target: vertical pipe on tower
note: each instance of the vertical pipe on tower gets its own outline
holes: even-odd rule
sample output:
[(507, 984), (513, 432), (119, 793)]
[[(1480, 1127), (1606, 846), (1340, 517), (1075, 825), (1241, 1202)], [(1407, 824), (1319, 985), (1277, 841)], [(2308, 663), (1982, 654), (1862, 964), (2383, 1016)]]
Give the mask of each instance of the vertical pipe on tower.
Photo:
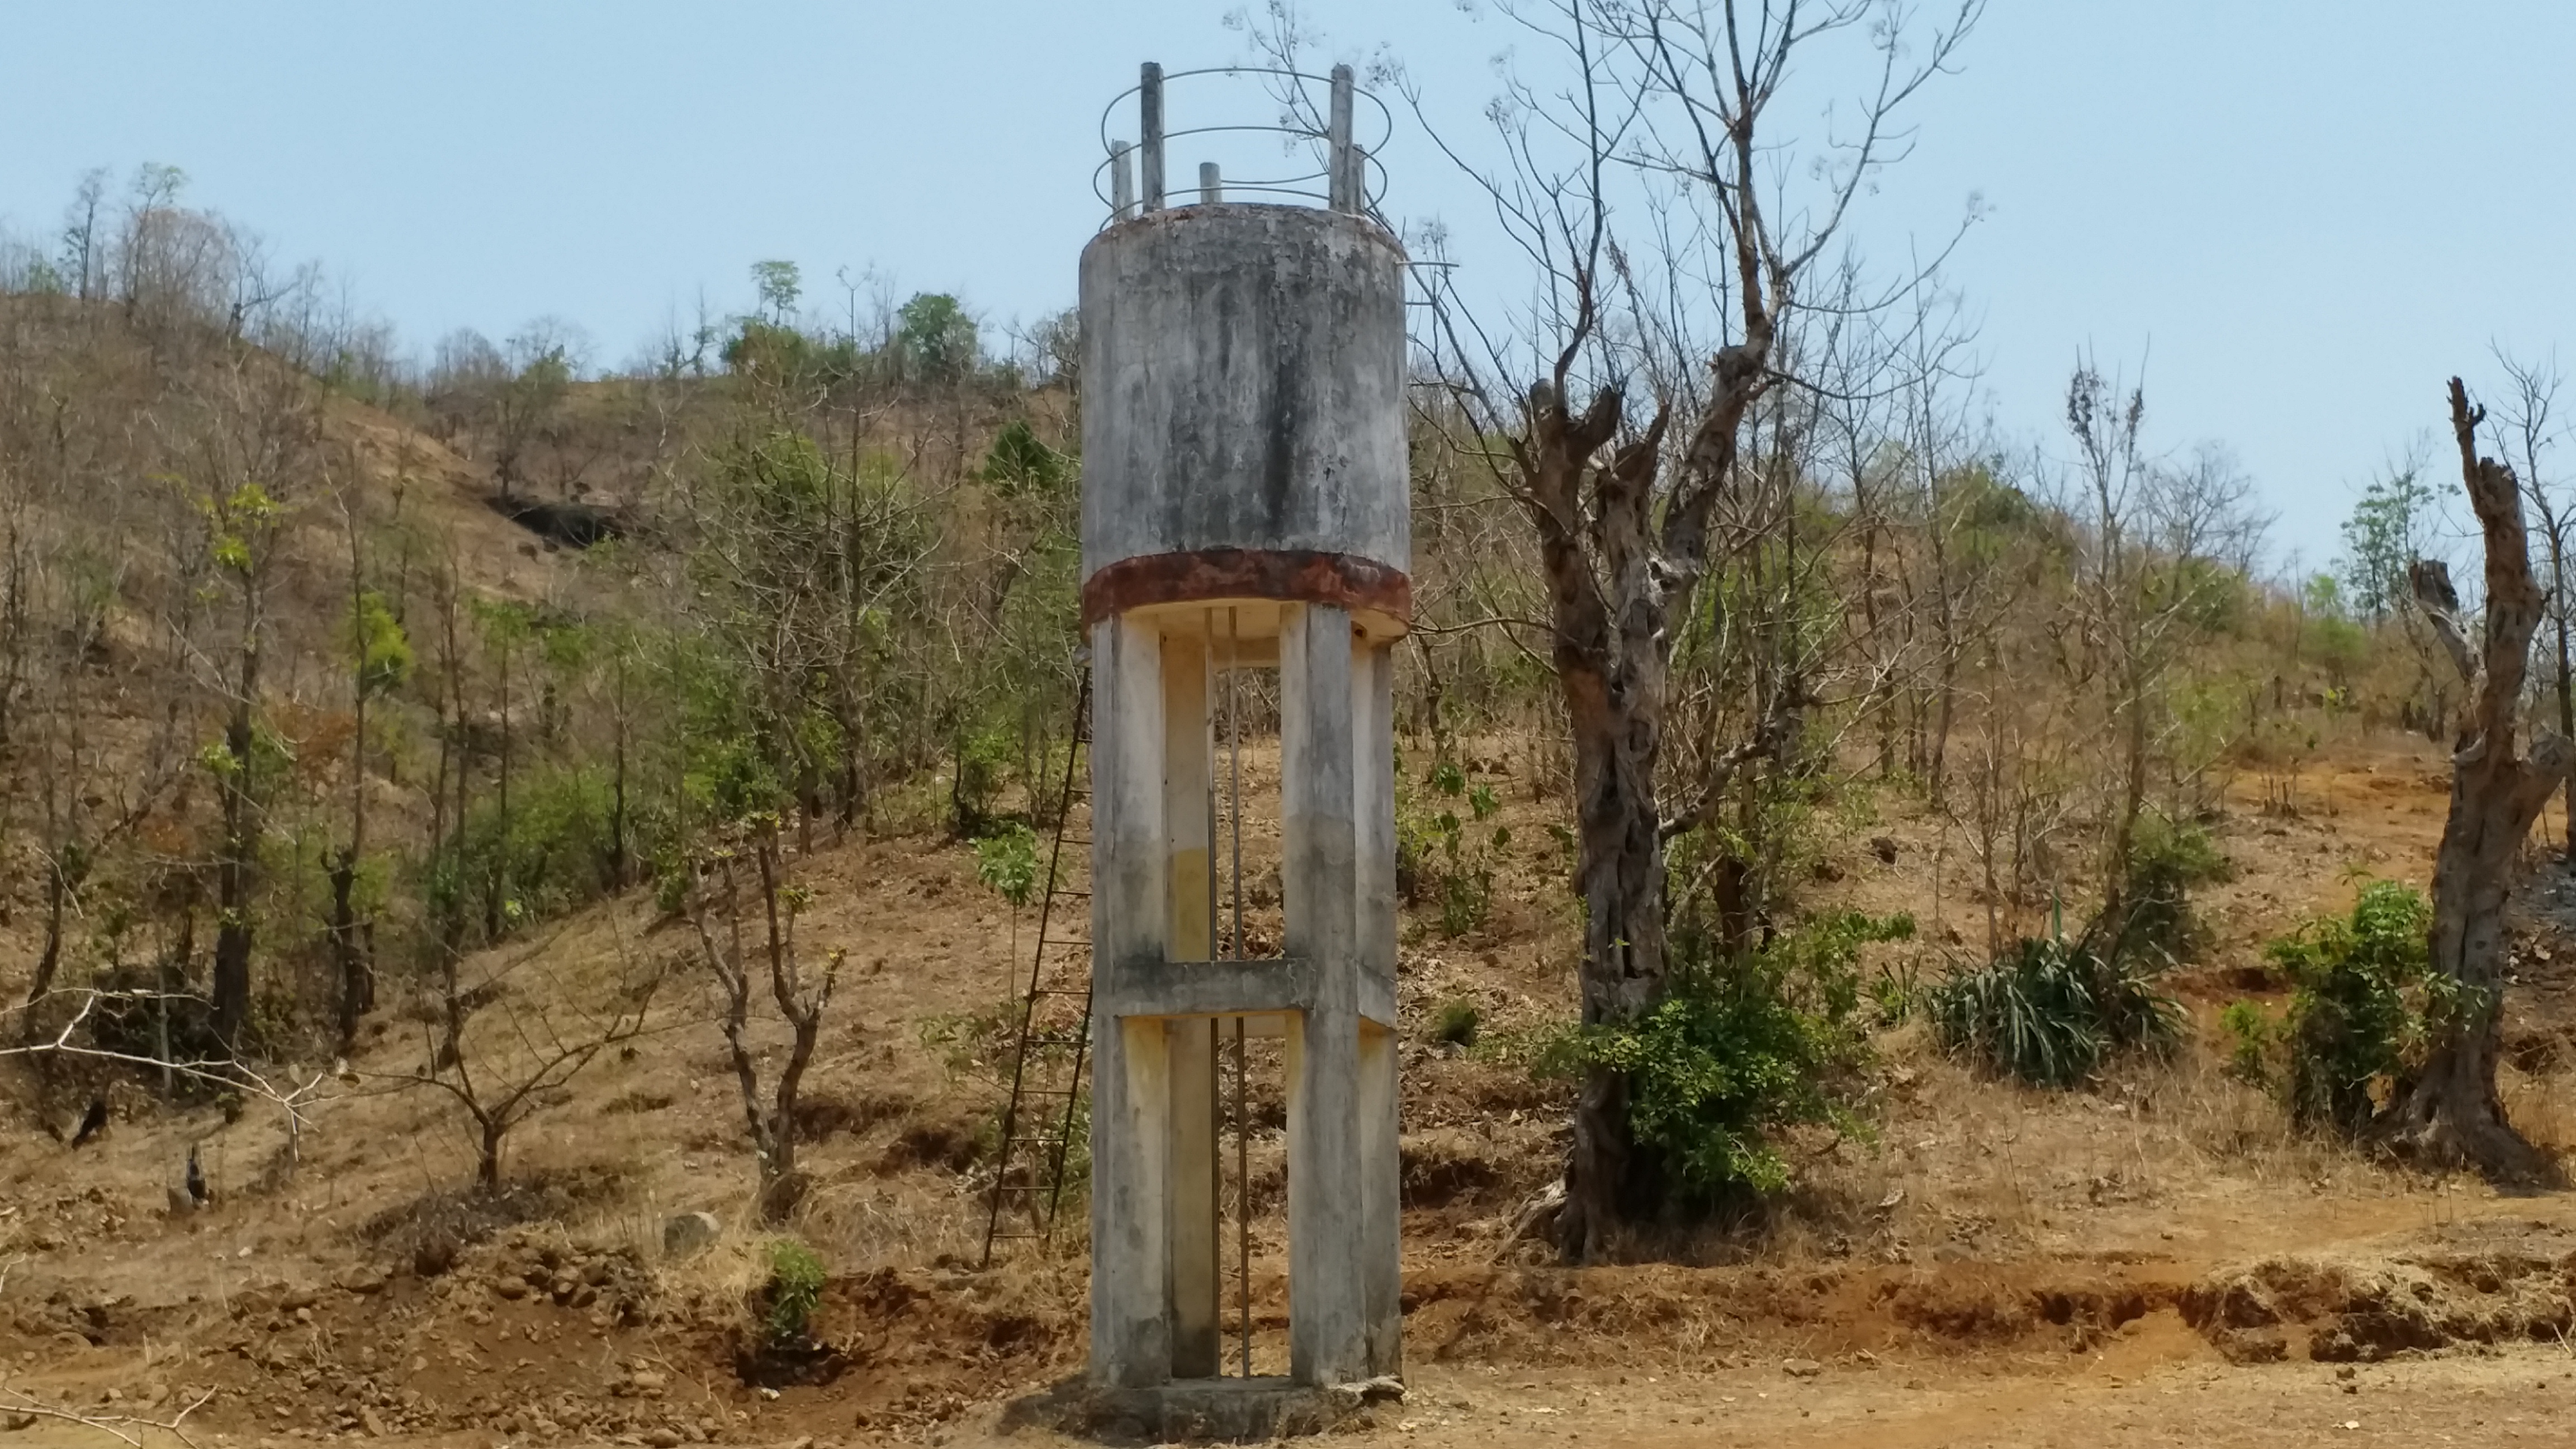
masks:
[(1165, 203), (1165, 128), (1163, 104), (1162, 69), (1158, 63), (1148, 62), (1141, 67), (1139, 90), (1142, 148), (1142, 210), (1149, 213), (1163, 210)]
[(1328, 204), (1335, 211), (1354, 212), (1359, 209), (1351, 188), (1353, 137), (1353, 76), (1349, 65), (1337, 65), (1332, 69), (1328, 124)]

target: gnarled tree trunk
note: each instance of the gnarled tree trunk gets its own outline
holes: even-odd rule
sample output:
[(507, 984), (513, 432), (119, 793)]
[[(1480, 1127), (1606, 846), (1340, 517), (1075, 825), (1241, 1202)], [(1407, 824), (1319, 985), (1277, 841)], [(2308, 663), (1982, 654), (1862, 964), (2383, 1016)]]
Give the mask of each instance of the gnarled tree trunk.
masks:
[(2450, 382), (2450, 404), (2466, 487), (2483, 535), (2486, 593), (2482, 647), (2473, 647), (2459, 618), (2459, 603), (2444, 564), (2418, 560), (2409, 571), (2415, 597), (2470, 687), (2469, 707), (2453, 757), (2454, 783), (2433, 877), (2432, 965), (2459, 986), (2457, 1010), (2447, 1015), (2426, 1066), (2388, 1113), (2383, 1126), (2391, 1143), (2430, 1163), (2474, 1166), (2494, 1177), (2531, 1178), (2546, 1173), (2547, 1160), (2507, 1123), (2495, 1086), (2505, 962), (2505, 909), (2519, 852), (2545, 802), (2576, 765), (2576, 746), (2557, 734), (2537, 733), (2527, 754), (2517, 750), (2515, 732), (2531, 639), (2543, 616), (2542, 594), (2532, 576), (2519, 490), (2511, 469), (2477, 453), (2475, 430), (2483, 417), (2457, 377)]

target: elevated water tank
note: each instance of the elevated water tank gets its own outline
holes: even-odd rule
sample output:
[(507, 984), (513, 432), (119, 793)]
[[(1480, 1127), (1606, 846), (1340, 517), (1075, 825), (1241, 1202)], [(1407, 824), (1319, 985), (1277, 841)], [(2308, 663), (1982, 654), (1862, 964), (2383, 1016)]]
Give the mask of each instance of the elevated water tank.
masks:
[[(1349, 608), (1363, 632), (1392, 638), (1409, 618), (1410, 531), (1406, 434), (1405, 253), (1393, 234), (1365, 213), (1364, 164), (1336, 158), (1326, 168), (1335, 183), (1323, 206), (1241, 201), (1241, 189), (1207, 176), (1190, 204), (1159, 206), (1152, 166), (1141, 202), (1119, 201), (1113, 222), (1087, 245), (1080, 262), (1083, 476), (1082, 551), (1084, 623), (1118, 612), (1183, 605), (1319, 602)], [(1248, 638), (1275, 632), (1276, 608), (1238, 609)]]

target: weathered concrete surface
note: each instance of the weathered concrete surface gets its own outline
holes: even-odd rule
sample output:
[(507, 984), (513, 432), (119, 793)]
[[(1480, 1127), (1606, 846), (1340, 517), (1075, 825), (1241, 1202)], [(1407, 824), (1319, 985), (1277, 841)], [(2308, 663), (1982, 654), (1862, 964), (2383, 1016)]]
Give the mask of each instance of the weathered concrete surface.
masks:
[(1310, 1386), (1274, 1377), (1210, 1379), (1147, 1390), (1103, 1390), (1090, 1384), (1070, 1383), (1010, 1403), (1000, 1418), (1005, 1433), (1032, 1426), (1108, 1444), (1153, 1444), (1207, 1442), (1258, 1442), (1327, 1432), (1365, 1405), (1367, 1385)]
[(1311, 604), (1291, 610), (1281, 641), (1283, 900), (1287, 952), (1317, 963), (1316, 1005), (1290, 1027), (1287, 1043), (1290, 1377), (1308, 1385), (1366, 1377), (1368, 1324), (1363, 1245), (1366, 1197), (1361, 1146), (1361, 1061), (1357, 982), (1362, 953), (1358, 938), (1358, 856), (1355, 670), (1349, 615), (1339, 608)]
[[(1083, 255), (1085, 625), (1092, 639), (1094, 820), (1093, 1386), (1163, 1432), (1256, 1434), (1290, 1427), (1321, 1388), (1400, 1372), (1392, 669), (1388, 649), (1409, 614), (1410, 521), (1405, 432), (1404, 256), (1391, 237), (1364, 218), (1299, 208), (1213, 204), (1118, 223)], [(1215, 1020), (1250, 1012), (1282, 1031), (1287, 1049), (1290, 1386), (1221, 1381)], [(1214, 963), (1210, 604), (1224, 604), (1230, 658), (1275, 657), (1281, 672), (1284, 961)]]
[[(1110, 1015), (1095, 1008), (1093, 1027), (1091, 1371), (1102, 1387), (1145, 1387), (1169, 1380), (1173, 1345), (1168, 1291), (1169, 1061), (1163, 1022)], [(1160, 634), (1123, 617), (1112, 617), (1093, 627), (1093, 971), (1101, 996), (1115, 1000), (1130, 973), (1167, 960), (1169, 917), (1162, 782), (1166, 759)]]
[[(1207, 1378), (1219, 1372), (1219, 1238), (1215, 1150), (1217, 1065), (1214, 1021), (1201, 1018), (1165, 1022), (1170, 1077), (1168, 1117), (1168, 1298), (1172, 1314), (1172, 1375), (1178, 1378)], [(1163, 806), (1170, 914), (1166, 948), (1170, 960), (1204, 962), (1212, 956), (1213, 878), (1211, 874), (1212, 762), (1209, 655), (1204, 635), (1165, 633), (1161, 653), (1164, 729)]]
[[(1229, 547), (1157, 554), (1109, 562), (1090, 574), (1081, 587), (1081, 613), (1086, 625), (1112, 613), (1213, 600), (1294, 601), (1337, 605), (1365, 617), (1374, 614), (1398, 627), (1409, 622), (1412, 602), (1409, 575), (1357, 555), (1282, 548), (1248, 549)], [(1369, 631), (1392, 635), (1392, 628)]]
[(1080, 267), (1083, 409), (1083, 576), (1121, 560), (1210, 549), (1290, 549), (1349, 555), (1409, 573), (1411, 548), (1405, 429), (1404, 253), (1391, 235), (1362, 217), (1300, 207), (1227, 204), (1151, 214), (1110, 227), (1086, 247)]

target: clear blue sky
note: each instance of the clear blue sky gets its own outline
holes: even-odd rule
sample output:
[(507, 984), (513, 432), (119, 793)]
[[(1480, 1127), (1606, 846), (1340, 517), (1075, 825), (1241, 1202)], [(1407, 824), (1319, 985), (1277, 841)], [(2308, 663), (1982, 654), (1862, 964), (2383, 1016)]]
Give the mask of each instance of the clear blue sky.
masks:
[[(51, 230), (80, 171), (156, 160), (185, 168), (192, 198), (258, 230), (286, 259), (319, 259), (420, 348), (458, 325), (498, 335), (548, 313), (587, 328), (602, 363), (621, 362), (702, 292), (721, 310), (746, 308), (750, 261), (791, 257), (823, 294), (836, 267), (876, 266), (908, 290), (954, 290), (995, 323), (1069, 304), (1077, 250), (1098, 220), (1090, 189), (1100, 106), (1150, 57), (1174, 68), (1238, 57), (1243, 40), (1219, 24), (1229, 0), (957, 0), (824, 4), (446, 0), (434, 5), (85, 1), (11, 7), (0, 46), (0, 218), (21, 233)], [(2066, 370), (2081, 347), (2145, 372), (2154, 442), (2167, 449), (2215, 438), (2232, 445), (2280, 517), (2275, 546), (2321, 562), (2356, 485), (2441, 418), (2441, 382), (2453, 370), (2490, 378), (2489, 342), (2537, 353), (2576, 339), (2576, 7), (2561, 0), (2156, 0), (1994, 0), (1958, 75), (1925, 97), (1918, 153), (1871, 198), (1862, 238), (1880, 250), (1945, 233), (1972, 191), (1990, 205), (1954, 267), (1974, 306), (1997, 418), (2022, 439), (2052, 435)], [(1463, 133), (1495, 88), (1489, 62), (1511, 31), (1445, 0), (1308, 0), (1307, 18), (1345, 59), (1388, 46)], [(1389, 154), (1391, 214), (1469, 218), (1474, 201), (1418, 137), (1400, 131)], [(1470, 234), (1461, 260), (1491, 279), (1513, 259)]]

